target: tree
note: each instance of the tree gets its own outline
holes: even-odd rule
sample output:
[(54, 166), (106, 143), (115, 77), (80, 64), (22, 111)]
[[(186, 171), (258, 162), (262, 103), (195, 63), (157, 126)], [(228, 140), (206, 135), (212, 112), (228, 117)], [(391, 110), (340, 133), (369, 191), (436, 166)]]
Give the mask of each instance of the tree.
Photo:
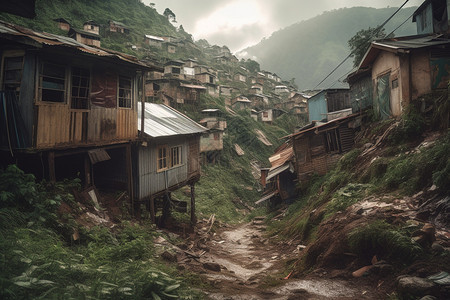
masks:
[(247, 60), (244, 61), (244, 60), (241, 61), (246, 69), (253, 73), (261, 71), (260, 70), (260, 64), (256, 61), (251, 59), (247, 59)]
[(172, 10), (168, 8), (166, 8), (163, 13), (163, 14), (168, 20), (172, 22), (176, 22), (176, 17)]
[(365, 54), (369, 48), (372, 41), (384, 38), (390, 38), (394, 36), (393, 34), (387, 37), (384, 28), (379, 29), (377, 28), (373, 28), (369, 27), (368, 29), (363, 29), (359, 31), (348, 41), (348, 45), (351, 51), (351, 55), (350, 56), (354, 58), (353, 63), (354, 67), (357, 67), (360, 63)]

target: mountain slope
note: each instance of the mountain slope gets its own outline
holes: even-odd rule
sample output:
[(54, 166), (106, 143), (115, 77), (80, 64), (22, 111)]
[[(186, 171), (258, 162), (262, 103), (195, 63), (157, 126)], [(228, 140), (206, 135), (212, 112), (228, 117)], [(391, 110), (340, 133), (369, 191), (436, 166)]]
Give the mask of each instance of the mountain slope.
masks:
[[(36, 17), (33, 19), (29, 19), (2, 12), (0, 12), (0, 19), (9, 22), (39, 31), (44, 31), (56, 34), (65, 35), (68, 34), (58, 28), (54, 19), (59, 18), (65, 18), (74, 28), (83, 29), (83, 23), (89, 20), (92, 20), (100, 25), (100, 34), (102, 37), (102, 47), (129, 53), (134, 54), (138, 54), (131, 50), (131, 45), (139, 45), (143, 42), (145, 34), (164, 36), (172, 36), (177, 37), (184, 34), (177, 32), (175, 27), (163, 16), (158, 13), (154, 8), (147, 6), (138, 0), (111, 0), (107, 1), (99, 0), (78, 0), (68, 1), (60, 0), (56, 1), (50, 0), (41, 0), (36, 2)], [(109, 20), (121, 22), (125, 24), (130, 30), (130, 34), (125, 36), (120, 34), (110, 33), (106, 32)]]
[[(297, 23), (274, 33), (268, 38), (263, 40), (258, 44), (242, 51), (240, 55), (249, 58), (257, 59), (263, 69), (272, 70), (283, 78), (296, 78), (296, 82), (300, 89), (312, 89), (336, 66), (350, 53), (347, 42), (357, 31), (371, 27), (375, 27), (383, 22), (395, 12), (396, 8), (388, 8), (380, 9), (360, 7), (340, 9), (326, 12), (314, 18)], [(403, 9), (385, 26), (387, 35), (413, 14), (415, 7)], [(330, 87), (336, 80), (352, 68), (352, 59), (349, 59), (337, 72), (319, 87), (324, 88)], [(408, 20), (401, 28), (395, 32), (396, 37), (415, 34), (415, 24)]]

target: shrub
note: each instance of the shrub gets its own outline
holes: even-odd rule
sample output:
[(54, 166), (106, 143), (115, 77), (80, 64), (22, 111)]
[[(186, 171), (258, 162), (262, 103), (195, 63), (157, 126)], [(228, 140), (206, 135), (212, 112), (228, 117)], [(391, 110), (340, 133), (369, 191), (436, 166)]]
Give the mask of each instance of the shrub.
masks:
[(378, 220), (363, 227), (357, 228), (348, 235), (348, 241), (351, 251), (362, 258), (369, 259), (374, 255), (376, 255), (380, 258), (388, 260), (407, 263), (415, 259), (422, 251), (421, 247), (412, 241), (410, 237), (403, 233), (402, 231), (383, 221)]

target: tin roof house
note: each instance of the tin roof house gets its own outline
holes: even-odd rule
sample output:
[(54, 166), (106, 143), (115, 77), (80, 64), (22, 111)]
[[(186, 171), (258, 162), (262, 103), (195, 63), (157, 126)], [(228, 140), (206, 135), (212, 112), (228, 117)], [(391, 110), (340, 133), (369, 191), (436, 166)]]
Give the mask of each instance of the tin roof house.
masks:
[(446, 89), (450, 76), (450, 40), (438, 34), (417, 36), (393, 38), (373, 42), (360, 63), (358, 70), (359, 74), (366, 72), (365, 78), (370, 78), (373, 90), (372, 101), (375, 114), (382, 118), (401, 115), (403, 110), (414, 100), (435, 90)]
[[(186, 185), (191, 185), (191, 221), (195, 223), (195, 211), (194, 184), (200, 179), (200, 137), (207, 129), (174, 109), (163, 104), (145, 103), (144, 112), (142, 142), (133, 149), (133, 169), (135, 180), (134, 185), (135, 197), (138, 203), (145, 203), (150, 211), (152, 221), (156, 223), (156, 211), (155, 200), (162, 197), (164, 202), (170, 201), (170, 192)], [(141, 124), (141, 108), (139, 108), (139, 118), (137, 124)]]

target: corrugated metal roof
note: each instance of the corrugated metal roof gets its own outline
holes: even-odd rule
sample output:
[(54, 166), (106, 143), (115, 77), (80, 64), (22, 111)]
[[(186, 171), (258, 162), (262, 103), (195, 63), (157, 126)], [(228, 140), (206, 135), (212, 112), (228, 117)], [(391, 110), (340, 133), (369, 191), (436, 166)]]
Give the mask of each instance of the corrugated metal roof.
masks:
[(278, 167), (283, 165), (294, 157), (294, 153), (293, 148), (292, 146), (288, 146), (288, 147), (280, 149), (280, 150), (272, 155), (269, 159), (271, 166), (270, 170), (272, 170)]
[(164, 39), (160, 37), (149, 35), (145, 35), (146, 38), (154, 40), (161, 41), (161, 42), (165, 40)]
[[(153, 138), (160, 137), (181, 135), (201, 133), (208, 130), (183, 114), (170, 107), (163, 104), (145, 103), (145, 108), (144, 130), (145, 134)], [(141, 104), (138, 104), (138, 127), (140, 130), (141, 122)]]
[(180, 86), (183, 87), (189, 88), (196, 89), (206, 90), (206, 87), (199, 85), (187, 84), (181, 83)]
[[(69, 47), (84, 53), (104, 57), (108, 57), (114, 60), (120, 59), (118, 60), (128, 63), (134, 64), (147, 69), (151, 68), (138, 60), (136, 57), (115, 51), (97, 47), (89, 46), (75, 40), (69, 37), (66, 37), (44, 32), (39, 32), (23, 27), (9, 23), (0, 20), (0, 38), (15, 40), (22, 43), (36, 42), (41, 45), (60, 47)], [(26, 38), (24, 40), (19, 38)]]
[(361, 69), (369, 67), (372, 62), (376, 59), (380, 51), (388, 51), (396, 53), (411, 50), (423, 48), (441, 46), (450, 44), (450, 40), (442, 37), (442, 35), (434, 34), (424, 36), (424, 35), (404, 37), (395, 38), (377, 41), (372, 43), (369, 49), (365, 54), (358, 68)]
[(396, 49), (414, 49), (433, 46), (445, 44), (449, 44), (450, 40), (445, 38), (441, 38), (441, 35), (432, 35), (430, 36), (416, 36), (404, 38), (395, 38), (373, 42), (374, 46), (386, 47), (390, 47)]

